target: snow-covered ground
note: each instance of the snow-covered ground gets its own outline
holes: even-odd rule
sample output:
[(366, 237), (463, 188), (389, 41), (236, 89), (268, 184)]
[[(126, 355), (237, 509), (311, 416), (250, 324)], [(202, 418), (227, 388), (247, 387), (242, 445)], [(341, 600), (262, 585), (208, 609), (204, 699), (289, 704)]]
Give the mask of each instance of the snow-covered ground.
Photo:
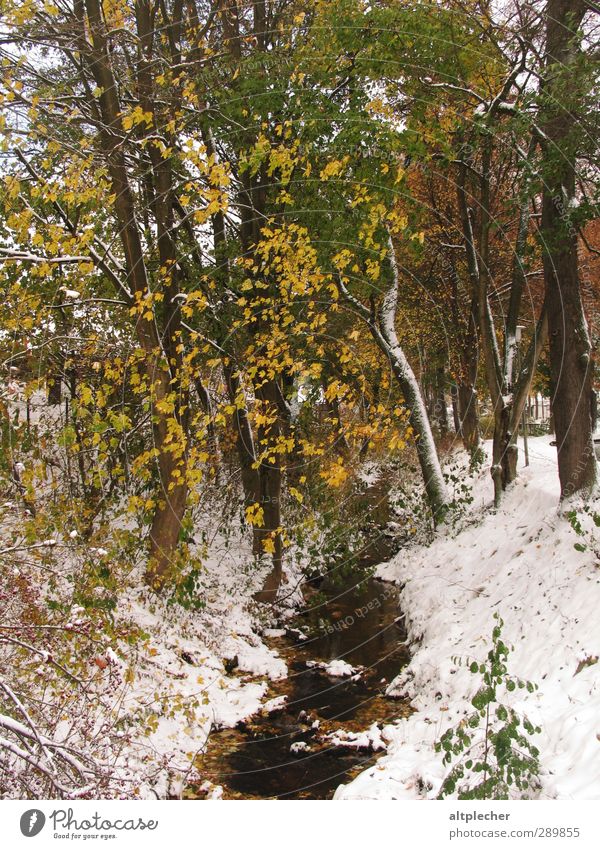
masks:
[[(239, 561), (227, 555), (219, 561), (214, 558), (205, 565), (207, 582), (211, 575), (221, 583), (217, 595), (210, 598), (206, 611), (186, 611), (146, 598), (146, 593), (132, 590), (120, 598), (119, 615), (123, 621), (131, 621), (151, 635), (149, 642), (137, 650), (130, 681), (124, 692), (119, 713), (131, 736), (131, 744), (122, 750), (115, 764), (115, 771), (129, 785), (137, 788), (134, 795), (144, 798), (179, 796), (194, 775), (193, 758), (204, 751), (209, 733), (216, 727), (231, 727), (261, 709), (273, 710), (280, 706), (274, 702), (263, 704), (268, 687), (267, 679), (276, 680), (287, 675), (286, 663), (257, 636), (255, 618), (252, 614), (251, 593), (260, 587), (260, 575), (240, 580)], [(120, 646), (120, 657), (124, 670), (128, 654), (126, 646)], [(225, 664), (229, 659), (235, 668), (235, 674), (228, 674)]]
[[(600, 798), (600, 664), (594, 663), (600, 655), (600, 565), (589, 544), (598, 548), (598, 530), (588, 516), (579, 511), (585, 536), (577, 535), (563, 514), (576, 504), (560, 506), (555, 448), (550, 446), (550, 436), (530, 439), (531, 466), (519, 469), (519, 478), (507, 493), (500, 511), (489, 510), (492, 486), (487, 470), (474, 481), (474, 501), (469, 510), (473, 519), (458, 535), (440, 534), (432, 545), (405, 549), (378, 570), (379, 577), (405, 585), (400, 596), (413, 652), (411, 663), (390, 685), (389, 693), (410, 695), (416, 713), (381, 730), (388, 751), (377, 763), (337, 791), (336, 799), (395, 799), (436, 798), (448, 769), (433, 746), (445, 731), (473, 711), (470, 701), (482, 680), (470, 672), (464, 660), (484, 660), (490, 647), (495, 611), (504, 619), (503, 640), (513, 647), (508, 657), (508, 673), (540, 685), (532, 694), (518, 688), (509, 696), (513, 708), (543, 729), (533, 740), (540, 751), (542, 785), (539, 798), (576, 799)], [(574, 544), (587, 545), (585, 552), (576, 550)]]
[[(89, 694), (82, 711), (74, 709), (57, 719), (60, 702), (45, 691), (48, 732), (53, 743), (71, 746), (74, 751), (92, 758), (103, 774), (109, 776), (98, 791), (92, 779), (91, 792), (110, 796), (147, 799), (177, 797), (196, 778), (194, 758), (204, 751), (210, 731), (217, 727), (231, 727), (260, 710), (274, 710), (281, 706), (275, 698), (264, 704), (269, 682), (287, 676), (287, 664), (265, 644), (259, 634), (272, 615), (253, 601), (253, 595), (261, 586), (265, 570), (256, 569), (246, 540), (240, 531), (233, 543), (214, 539), (210, 555), (203, 560), (197, 591), (205, 606), (188, 610), (150, 593), (143, 579), (144, 558), (122, 579), (111, 633), (97, 635), (82, 676), (83, 690)], [(61, 598), (67, 604), (73, 586), (63, 577), (77, 569), (78, 558), (92, 554), (103, 562), (110, 562), (110, 554), (105, 548), (91, 548), (79, 540), (78, 533), (66, 531), (38, 544), (56, 556), (50, 571), (61, 588)], [(85, 631), (91, 623), (84, 608), (74, 602), (63, 620), (57, 620), (65, 630)], [(16, 578), (39, 581), (40, 567), (21, 563), (13, 572)], [(0, 506), (0, 524), (8, 531), (18, 506), (8, 501)], [(204, 793), (218, 799), (221, 789), (204, 782)], [(18, 784), (5, 786), (7, 797), (22, 792)], [(21, 684), (11, 673), (7, 680), (18, 692)], [(43, 667), (39, 685), (42, 693), (47, 676)], [(10, 722), (0, 706), (0, 725)], [(20, 760), (3, 767), (19, 770)], [(19, 622), (17, 609), (12, 617)]]
[[(110, 780), (102, 792), (133, 798), (165, 798), (179, 795), (194, 776), (194, 757), (204, 751), (210, 731), (217, 727), (231, 727), (260, 710), (276, 710), (277, 700), (264, 703), (269, 681), (287, 676), (286, 664), (259, 636), (272, 613), (253, 602), (253, 594), (260, 589), (269, 565), (261, 571), (255, 566), (244, 529), (234, 525), (225, 539), (220, 505), (203, 510), (203, 525), (195, 530), (210, 539), (210, 552), (202, 552), (197, 593), (204, 607), (188, 610), (156, 597), (144, 585), (144, 556), (120, 583), (113, 632), (125, 634), (124, 638), (102, 636), (103, 646), (92, 659), (86, 683), (94, 691), (94, 707), (86, 706), (91, 731), (83, 742), (80, 717), (66, 715), (59, 721), (47, 715), (53, 741), (67, 744), (93, 758)], [(34, 544), (56, 554), (50, 572), (62, 588), (61, 603), (68, 604), (73, 588), (65, 576), (78, 573), (78, 562), (92, 555), (104, 564), (111, 563), (108, 549), (87, 546), (75, 531), (69, 531), (70, 516), (65, 515), (65, 527), (52, 538)], [(36, 391), (29, 401), (29, 421), (44, 434), (61, 428), (62, 407), (48, 407), (44, 391)], [(0, 547), (10, 551), (11, 536), (22, 505), (8, 501), (0, 506)], [(23, 385), (15, 380), (9, 388), (11, 418), (16, 411), (22, 422), (27, 417)], [(68, 629), (74, 621), (84, 628), (90, 624), (85, 610), (73, 602), (64, 623)], [(39, 586), (40, 568), (20, 565), (13, 572)], [(291, 611), (299, 596), (299, 591), (286, 584), (287, 606)], [(36, 481), (36, 495), (41, 499), (50, 482)], [(134, 632), (148, 635), (131, 642), (125, 637)], [(299, 575), (286, 572), (286, 579), (296, 585)], [(205, 788), (208, 795), (219, 796), (219, 788)], [(120, 519), (117, 524), (131, 529), (131, 521)], [(0, 704), (0, 723), (9, 721)], [(42, 595), (48, 590), (44, 581)]]
[[(515, 691), (513, 706), (543, 729), (534, 741), (541, 751), (542, 798), (600, 798), (600, 662), (600, 628), (596, 612), (600, 607), (600, 567), (591, 545), (599, 549), (598, 530), (579, 507), (578, 516), (587, 535), (578, 536), (563, 514), (579, 505), (560, 506), (556, 454), (548, 436), (530, 440), (531, 467), (522, 469), (498, 513), (491, 509), (492, 484), (486, 467), (473, 481), (474, 498), (460, 532), (449, 528), (429, 546), (412, 545), (378, 570), (379, 577), (403, 585), (401, 604), (406, 616), (413, 653), (411, 663), (390, 686), (390, 693), (410, 696), (415, 714), (381, 729), (376, 725), (359, 734), (339, 731), (330, 742), (379, 749), (386, 745), (388, 752), (350, 784), (339, 788), (335, 798), (435, 798), (447, 772), (433, 746), (443, 733), (472, 711), (470, 701), (480, 681), (457, 658), (483, 660), (489, 648), (495, 611), (505, 620), (503, 639), (514, 646), (509, 658), (509, 672), (540, 685), (536, 692)], [(206, 603), (202, 610), (187, 610), (155, 598), (144, 587), (142, 562), (120, 587), (115, 627), (92, 663), (90, 675), (98, 713), (91, 718), (93, 743), (84, 749), (108, 767), (113, 778), (109, 793), (137, 798), (177, 796), (193, 778), (193, 759), (204, 749), (211, 727), (229, 727), (258, 711), (282, 708), (282, 697), (267, 701), (268, 681), (286, 676), (286, 664), (260, 638), (282, 634), (251, 599), (262, 583), (243, 535), (220, 543), (218, 534), (211, 534), (210, 554), (204, 559), (197, 596)], [(75, 569), (78, 536), (66, 526), (53, 542), (58, 578)], [(63, 718), (53, 731), (55, 740), (80, 745), (75, 719)], [(358, 671), (339, 658), (323, 666), (330, 675), (353, 676)], [(8, 501), (0, 510), (0, 522), (9, 535), (16, 506)], [(290, 611), (298, 599), (296, 571), (286, 589)], [(133, 630), (149, 635), (132, 643), (115, 635)], [(67, 615), (74, 621), (86, 616), (82, 608), (74, 606)], [(207, 796), (219, 797), (221, 790), (205, 785)], [(34, 584), (39, 579), (39, 567), (33, 565), (30, 578)], [(368, 483), (376, 479), (380, 471), (367, 469)], [(106, 559), (105, 549), (95, 548), (88, 551)]]

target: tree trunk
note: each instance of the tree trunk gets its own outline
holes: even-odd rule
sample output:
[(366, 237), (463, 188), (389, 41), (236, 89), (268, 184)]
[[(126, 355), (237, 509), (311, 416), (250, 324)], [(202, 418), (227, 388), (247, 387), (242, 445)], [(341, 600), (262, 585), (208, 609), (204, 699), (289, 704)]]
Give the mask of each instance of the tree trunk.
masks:
[(392, 275), (392, 280), (385, 294), (379, 319), (359, 301), (350, 294), (340, 277), (337, 278), (338, 287), (342, 295), (365, 320), (377, 345), (387, 358), (402, 393), (409, 412), (409, 422), (415, 437), (417, 454), (427, 497), (435, 524), (443, 522), (448, 504), (448, 496), (426, 408), (417, 379), (401, 347), (395, 327), (398, 296), (399, 278), (393, 242), (390, 234), (388, 242), (388, 252)]
[[(481, 165), (478, 179), (479, 189), (478, 205), (479, 215), (477, 239), (474, 224), (476, 217), (469, 205), (467, 189), (467, 161), (460, 163), (457, 185), (458, 203), (472, 289), (472, 305), (476, 303), (483, 363), (494, 416), (493, 454), (491, 472), (494, 488), (494, 504), (499, 507), (503, 491), (516, 479), (518, 454), (517, 443), (518, 427), (547, 331), (547, 310), (544, 304), (523, 365), (518, 363), (517, 326), (525, 283), (524, 256), (529, 224), (529, 200), (521, 208), (515, 246), (508, 313), (504, 325), (504, 344), (501, 358), (489, 297), (490, 233), (492, 224), (491, 199), (493, 148), (493, 135), (484, 135)], [(530, 143), (528, 157), (534, 152), (535, 145)]]
[(511, 483), (516, 479), (518, 454), (517, 440), (518, 432), (518, 421), (515, 429), (511, 430), (511, 406), (504, 404), (496, 406), (494, 418), (494, 428), (492, 453), (493, 457), (492, 476), (494, 487), (494, 500), (495, 506), (499, 506), (502, 494)]
[(458, 386), (454, 383), (451, 387), (452, 414), (453, 418), (454, 431), (456, 435), (461, 435), (461, 426), (459, 410), (458, 405)]
[[(340, 403), (338, 398), (334, 397), (331, 401), (325, 400), (325, 403), (330, 414), (330, 418), (334, 428), (336, 435), (334, 443), (335, 450), (339, 451), (343, 455), (348, 455), (350, 451), (350, 447), (345, 436), (341, 415)], [(323, 386), (324, 392), (327, 386)]]
[[(158, 501), (150, 532), (150, 555), (145, 580), (158, 592), (167, 582), (187, 501), (185, 458), (186, 444), (186, 396), (178, 390), (180, 376), (181, 356), (175, 352), (179, 322), (175, 298), (177, 265), (173, 264), (171, 279), (165, 294), (164, 339), (159, 335), (154, 315), (150, 318), (141, 312), (136, 322), (136, 334), (145, 358), (144, 364), (152, 408), (154, 442), (158, 456), (159, 486)], [(143, 244), (136, 217), (134, 197), (130, 184), (122, 141), (121, 107), (100, 3), (96, 0), (85, 0), (92, 45), (83, 36), (80, 42), (82, 56), (97, 85), (102, 91), (99, 100), (102, 121), (99, 132), (101, 147), (105, 158), (114, 196), (114, 210), (120, 226), (120, 234), (129, 282), (142, 301), (150, 293)], [(159, 159), (153, 160), (158, 198), (155, 208), (161, 262), (173, 257), (171, 212), (170, 165), (154, 145), (149, 148), (158, 152)], [(166, 413), (173, 396), (176, 409), (174, 413)], [(140, 85), (143, 81), (144, 63), (140, 60)], [(148, 8), (140, 4), (138, 11), (141, 16)], [(139, 35), (143, 36), (142, 23), (138, 20)], [(174, 361), (172, 374), (168, 353)], [(178, 440), (174, 439), (174, 431), (178, 431)]]
[(265, 415), (274, 415), (274, 421), (258, 428), (258, 444), (264, 447), (264, 456), (260, 457), (259, 473), (260, 477), (260, 504), (263, 509), (264, 526), (258, 529), (258, 536), (262, 555), (267, 551), (271, 552), (273, 568), (266, 579), (261, 590), (255, 596), (256, 600), (269, 603), (275, 601), (282, 577), (282, 564), (283, 552), (281, 508), (282, 474), (281, 455), (276, 449), (275, 443), (282, 432), (282, 426), (278, 395), (280, 391), (275, 379), (267, 381), (255, 390), (257, 398), (263, 406)]
[[(236, 445), (240, 466), (245, 505), (248, 506), (260, 502), (260, 476), (258, 470), (255, 466), (257, 459), (254, 443), (254, 439), (246, 405), (244, 392), (239, 375), (227, 357), (223, 359), (223, 370), (230, 404), (236, 408), (233, 414), (233, 421), (236, 437)], [(240, 404), (242, 398), (244, 403)]]
[(416, 439), (416, 449), (427, 496), (435, 524), (443, 521), (448, 502), (447, 492), (437, 452), (425, 406), (416, 377), (399, 343), (395, 325), (399, 282), (397, 266), (392, 238), (389, 237), (389, 255), (393, 276), (393, 280), (385, 295), (380, 318), (379, 335), (374, 337), (388, 356), (393, 373), (399, 384), (407, 406), (410, 410), (409, 421)]
[(208, 388), (207, 388), (199, 375), (194, 378), (194, 384), (200, 404), (207, 418), (207, 444), (212, 453), (214, 462), (217, 469), (218, 467), (220, 453), (219, 448), (219, 443), (214, 421), (214, 411), (212, 402)]
[[(185, 478), (185, 470), (181, 468), (181, 456), (178, 450), (169, 450), (169, 425), (167, 416), (159, 416), (153, 428), (156, 444), (159, 448), (158, 461), (160, 488), (158, 495), (158, 501), (150, 531), (150, 556), (145, 579), (154, 590), (161, 590), (173, 575), (174, 565), (173, 557), (178, 545), (180, 531), (187, 503), (188, 488)], [(168, 385), (160, 395), (165, 398), (168, 393)]]
[(52, 369), (47, 376), (47, 396), (48, 404), (53, 406), (62, 404), (62, 375), (64, 367), (59, 366)]
[(446, 402), (445, 385), (446, 381), (445, 374), (445, 370), (443, 366), (439, 366), (436, 373), (436, 417), (441, 437), (446, 437), (450, 429), (449, 425), (448, 412)]
[(472, 455), (479, 448), (481, 436), (480, 435), (477, 394), (472, 384), (468, 383), (459, 383), (457, 387), (457, 402), (459, 418), (460, 431), (465, 449)]
[(592, 350), (582, 303), (578, 259), (578, 237), (576, 229), (569, 219), (570, 204), (575, 195), (575, 173), (576, 141), (573, 137), (573, 104), (565, 105), (566, 68), (573, 67), (579, 50), (576, 33), (588, 6), (581, 0), (548, 0), (546, 7), (546, 77), (544, 81), (543, 131), (548, 140), (544, 153), (545, 160), (541, 231), (543, 242), (543, 260), (548, 310), (550, 364), (554, 387), (552, 406), (558, 454), (558, 466), (562, 499), (579, 492), (590, 493), (597, 483), (597, 466), (593, 447), (591, 399), (593, 371)]

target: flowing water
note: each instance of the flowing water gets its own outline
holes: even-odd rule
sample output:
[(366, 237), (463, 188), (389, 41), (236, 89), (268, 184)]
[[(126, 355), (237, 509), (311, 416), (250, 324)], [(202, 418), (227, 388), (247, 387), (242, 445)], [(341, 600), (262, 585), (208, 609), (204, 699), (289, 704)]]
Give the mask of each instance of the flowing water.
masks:
[[(337, 787), (374, 762), (380, 754), (371, 748), (355, 748), (348, 744), (336, 745), (326, 736), (338, 729), (358, 733), (377, 723), (380, 727), (411, 712), (407, 701), (385, 698), (385, 687), (409, 660), (402, 620), (399, 613), (396, 587), (368, 577), (358, 581), (355, 574), (353, 579), (326, 580), (307, 602), (306, 610), (294, 622), (298, 629), (288, 628), (285, 636), (273, 637), (266, 640), (288, 664), (288, 679), (270, 684), (269, 697), (285, 695), (287, 700), (283, 709), (277, 712), (253, 717), (235, 728), (213, 732), (200, 766), (204, 778), (223, 786), (225, 798), (269, 798), (330, 799)], [(335, 677), (313, 663), (341, 660), (361, 670), (358, 676)]]

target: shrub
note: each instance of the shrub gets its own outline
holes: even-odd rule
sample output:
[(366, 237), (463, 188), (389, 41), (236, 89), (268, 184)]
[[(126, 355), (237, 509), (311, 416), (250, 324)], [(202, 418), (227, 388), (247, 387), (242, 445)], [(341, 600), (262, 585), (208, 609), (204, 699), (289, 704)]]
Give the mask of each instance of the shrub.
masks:
[(531, 741), (533, 735), (540, 732), (526, 717), (522, 717), (510, 706), (500, 701), (501, 689), (509, 693), (521, 688), (531, 692), (538, 688), (536, 684), (509, 676), (507, 669), (509, 649), (501, 637), (503, 621), (495, 612), (496, 623), (492, 632), (492, 646), (484, 662), (471, 661), (468, 666), (472, 674), (481, 676), (481, 683), (470, 704), (476, 709), (455, 727), (447, 730), (435, 746), (437, 752), (444, 751), (443, 764), (448, 765), (455, 762), (442, 784), (438, 795), (440, 799), (456, 794), (459, 799), (489, 799), (528, 798), (539, 786), (539, 751)]

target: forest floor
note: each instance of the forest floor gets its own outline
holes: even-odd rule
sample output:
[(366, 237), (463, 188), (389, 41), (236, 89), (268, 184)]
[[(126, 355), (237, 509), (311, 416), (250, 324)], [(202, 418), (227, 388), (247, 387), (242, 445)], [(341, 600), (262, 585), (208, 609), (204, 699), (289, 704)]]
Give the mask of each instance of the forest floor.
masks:
[[(209, 733), (215, 729), (230, 728), (264, 708), (269, 681), (277, 681), (287, 676), (287, 665), (260, 636), (270, 621), (251, 597), (261, 586), (261, 575), (243, 567), (245, 553), (240, 549), (231, 551), (229, 545), (213, 552), (205, 562), (198, 588), (203, 608), (185, 610), (179, 605), (170, 605), (152, 595), (134, 575), (119, 599), (119, 618), (125, 627), (130, 625), (148, 635), (144, 643), (136, 646), (135, 658), (124, 644), (119, 645), (112, 661), (120, 667), (121, 678), (126, 680), (119, 701), (119, 723), (126, 729), (127, 741), (121, 748), (113, 766), (116, 786), (123, 781), (129, 795), (141, 798), (178, 798), (192, 782), (198, 787), (199, 776), (195, 764), (196, 757), (205, 749)], [(220, 798), (222, 789), (206, 781), (201, 789), (207, 798)]]
[[(574, 503), (560, 507), (556, 455), (548, 436), (530, 439), (531, 465), (521, 471), (497, 512), (491, 506), (492, 487), (487, 464), (471, 476), (454, 456), (448, 458), (459, 500), (458, 519), (427, 544), (410, 541), (392, 560), (377, 567), (376, 576), (400, 592), (398, 613), (403, 612), (406, 639), (411, 661), (385, 673), (388, 695), (410, 702), (413, 713), (391, 707), (365, 723), (367, 751), (375, 737), (386, 752), (375, 761), (350, 782), (338, 787), (334, 798), (400, 799), (435, 798), (449, 770), (434, 746), (443, 734), (474, 710), (470, 703), (482, 680), (468, 669), (470, 662), (486, 658), (496, 612), (504, 619), (502, 638), (511, 648), (507, 664), (512, 675), (539, 685), (533, 692), (518, 688), (504, 700), (542, 730), (532, 740), (540, 751), (541, 798), (600, 798), (600, 683), (598, 677), (600, 646), (597, 612), (600, 607), (600, 536), (595, 522), (600, 506)], [(264, 577), (256, 568), (243, 534), (222, 540), (217, 532), (209, 539), (195, 593), (200, 604), (186, 608), (150, 594), (143, 581), (144, 558), (118, 581), (114, 609), (93, 642), (82, 636), (77, 649), (63, 648), (66, 663), (77, 662), (85, 679), (80, 696), (64, 689), (59, 676), (55, 691), (47, 687), (48, 671), (37, 655), (50, 656), (52, 630), (46, 631), (41, 648), (18, 672), (31, 677), (31, 692), (45, 694), (49, 732), (56, 743), (74, 746), (102, 766), (106, 780), (82, 793), (96, 797), (179, 798), (191, 787), (203, 799), (223, 796), (218, 776), (206, 782), (201, 757), (211, 732), (231, 728), (259, 713), (281, 710), (281, 698), (271, 698), (294, 673), (289, 654), (277, 648), (282, 626), (303, 606), (297, 569), (286, 575), (285, 604), (275, 611), (252, 600)], [(111, 552), (87, 544), (65, 525), (64, 531), (44, 543), (49, 580), (45, 592), (58, 601), (68, 620), (57, 619), (62, 630), (85, 633), (92, 614), (76, 601), (82, 559), (110, 571)], [(39, 564), (22, 560), (12, 573), (26, 588), (39, 579)], [(20, 507), (8, 501), (0, 507), (0, 517), (8, 530)], [(408, 520), (398, 513), (390, 531), (401, 532)], [(5, 787), (7, 799), (20, 789)]]
[[(389, 695), (410, 699), (414, 714), (380, 726), (387, 752), (349, 784), (339, 786), (335, 798), (415, 799), (436, 797), (450, 768), (434, 748), (443, 733), (474, 711), (470, 701), (483, 681), (468, 669), (472, 660), (485, 661), (497, 612), (504, 622), (502, 638), (509, 647), (508, 673), (538, 686), (533, 692), (518, 688), (502, 695), (502, 701), (542, 730), (530, 740), (539, 750), (541, 788), (532, 794), (542, 798), (600, 798), (600, 683), (598, 679), (600, 584), (598, 528), (580, 503), (558, 506), (559, 491), (555, 450), (548, 436), (530, 439), (530, 467), (523, 467), (499, 510), (493, 511), (488, 463), (471, 477), (464, 471), (458, 490), (473, 496), (457, 526), (443, 530), (430, 545), (411, 544), (390, 561), (377, 567), (376, 576), (401, 586), (400, 600), (412, 653), (411, 661), (388, 688)], [(145, 776), (138, 793), (179, 796), (192, 781), (199, 786), (192, 759), (204, 749), (210, 730), (235, 727), (241, 720), (279, 706), (268, 702), (269, 682), (283, 679), (289, 672), (285, 660), (267, 646), (270, 621), (250, 599), (260, 577), (240, 569), (240, 558), (228, 548), (229, 553), (209, 559), (204, 577), (205, 609), (186, 613), (140, 599), (137, 589), (132, 595), (128, 615), (153, 636), (144, 655), (138, 654), (134, 681), (122, 706), (132, 717), (146, 711), (142, 735), (122, 754), (120, 766), (134, 781), (137, 774)], [(222, 787), (206, 782), (203, 790), (207, 797), (220, 798)], [(227, 659), (235, 658), (236, 670), (227, 669)], [(199, 709), (190, 713), (189, 706), (197, 698)]]
[(585, 510), (581, 503), (558, 504), (559, 489), (555, 449), (547, 436), (530, 439), (530, 465), (519, 469), (519, 478), (507, 492), (500, 510), (491, 509), (491, 484), (487, 470), (475, 480), (466, 526), (457, 534), (440, 534), (432, 545), (407, 548), (376, 570), (380, 578), (402, 585), (400, 600), (413, 652), (411, 661), (390, 686), (387, 692), (410, 697), (414, 714), (381, 730), (388, 745), (386, 754), (349, 784), (338, 789), (335, 799), (395, 799), (436, 798), (452, 765), (444, 765), (434, 746), (446, 730), (456, 726), (475, 710), (469, 702), (483, 682), (480, 672), (471, 673), (469, 663), (484, 661), (490, 649), (496, 611), (504, 621), (502, 638), (509, 647), (508, 674), (539, 685), (533, 692), (517, 687), (500, 699), (542, 730), (531, 737), (539, 752), (541, 788), (532, 794), (539, 798), (582, 799), (600, 798), (600, 679), (598, 674), (600, 587), (600, 533), (593, 519), (600, 511), (598, 503)]

